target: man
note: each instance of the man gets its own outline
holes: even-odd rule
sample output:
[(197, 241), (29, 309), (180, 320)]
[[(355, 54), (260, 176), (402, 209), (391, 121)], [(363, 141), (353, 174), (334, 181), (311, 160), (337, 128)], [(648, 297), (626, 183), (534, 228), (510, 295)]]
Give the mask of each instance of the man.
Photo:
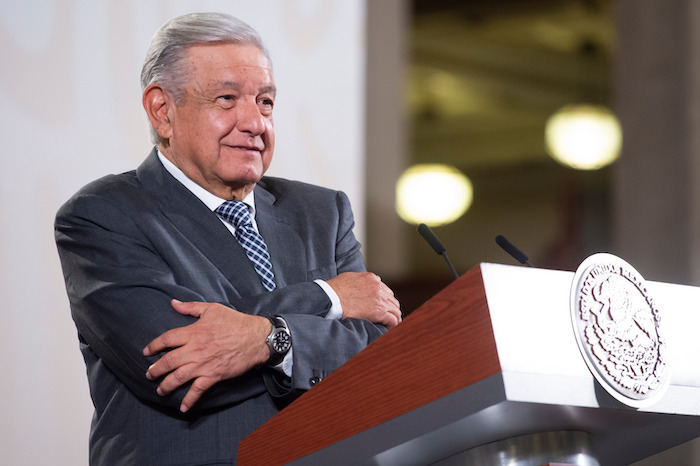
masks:
[(90, 464), (234, 464), (239, 441), (272, 416), (292, 398), (312, 386), (401, 320), (399, 306), (391, 291), (374, 275), (366, 272), (352, 229), (352, 214), (345, 194), (297, 182), (265, 177), (274, 149), (273, 113), (275, 88), (270, 62), (256, 31), (234, 18), (219, 14), (191, 14), (172, 20), (159, 29), (152, 40), (142, 72), (143, 105), (149, 119), (156, 148), (136, 171), (104, 177), (83, 188), (59, 210), (56, 220), (56, 239), (72, 310), (86, 364), (95, 411), (90, 438)]

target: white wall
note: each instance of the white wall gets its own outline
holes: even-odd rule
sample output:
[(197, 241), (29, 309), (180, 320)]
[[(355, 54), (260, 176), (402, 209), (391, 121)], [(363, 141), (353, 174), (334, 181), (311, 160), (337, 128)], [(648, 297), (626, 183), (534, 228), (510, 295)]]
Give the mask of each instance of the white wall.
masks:
[(148, 42), (154, 30), (168, 18), (191, 11), (215, 10), (233, 13), (260, 31), (272, 55), (278, 92), (276, 110), (277, 148), (270, 174), (308, 181), (346, 191), (353, 202), (361, 239), (364, 226), (363, 171), (364, 40), (365, 0), (150, 1), (128, 0), (0, 0), (0, 217), (0, 294), (3, 298), (0, 334), (0, 447), (3, 465), (87, 465), (87, 440), (91, 408), (84, 369), (70, 315), (53, 237), (53, 216), (60, 205), (82, 185), (102, 175), (134, 169), (150, 150), (145, 117), (140, 104), (139, 72)]

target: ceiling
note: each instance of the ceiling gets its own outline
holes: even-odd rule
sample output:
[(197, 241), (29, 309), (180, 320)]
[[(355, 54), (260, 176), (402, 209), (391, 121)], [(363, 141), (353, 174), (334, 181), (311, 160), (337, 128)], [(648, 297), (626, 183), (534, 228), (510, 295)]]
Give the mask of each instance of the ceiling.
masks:
[[(413, 0), (409, 74), (406, 94), (409, 112), (410, 163), (438, 162), (454, 165), (470, 177), (474, 186), (474, 203), (464, 217), (437, 230), (460, 274), (480, 262), (514, 262), (493, 243), (495, 235), (504, 234), (528, 253), (535, 266), (573, 270), (589, 252), (605, 250), (609, 236), (609, 169), (581, 173), (561, 166), (547, 155), (544, 145), (544, 129), (547, 118), (561, 106), (581, 101), (608, 104), (611, 98), (611, 73), (615, 50), (613, 0)], [(447, 272), (416, 234), (412, 234), (413, 276)]]
[(466, 170), (487, 166), (539, 162), (546, 160), (543, 141), (544, 123), (549, 115), (564, 104), (585, 100), (603, 103), (609, 100), (610, 70), (615, 42), (611, 0), (586, 1), (575, 0), (414, 0), (408, 99), (412, 124), (411, 133), (414, 161), (444, 161)]

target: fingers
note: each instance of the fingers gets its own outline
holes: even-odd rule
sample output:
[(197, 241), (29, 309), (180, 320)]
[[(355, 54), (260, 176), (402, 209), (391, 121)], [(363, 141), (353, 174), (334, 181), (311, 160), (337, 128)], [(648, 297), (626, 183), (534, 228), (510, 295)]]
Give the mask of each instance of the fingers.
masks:
[(145, 376), (152, 381), (164, 377), (156, 389), (157, 394), (164, 397), (190, 381), (194, 380), (187, 393), (181, 402), (180, 409), (183, 413), (187, 411), (199, 400), (203, 393), (216, 383), (219, 379), (207, 376), (200, 376), (204, 368), (193, 358), (194, 354), (178, 349), (170, 351), (149, 367)]
[[(196, 377), (192, 372), (195, 368), (193, 364), (187, 364), (178, 367), (167, 375), (158, 386), (156, 391), (161, 397), (171, 393), (181, 386), (184, 385)], [(151, 381), (159, 377), (159, 376), (153, 378), (149, 377), (147, 372), (147, 376)]]
[[(196, 377), (192, 372), (195, 368), (195, 364), (188, 364), (180, 367), (169, 373), (158, 386), (156, 392), (161, 396), (167, 395), (183, 385), (194, 379), (190, 388), (183, 399), (180, 406), (180, 411), (184, 413), (188, 411), (201, 397), (204, 393), (216, 383), (220, 379), (204, 376)], [(152, 380), (157, 377), (152, 376), (149, 369), (149, 373), (147, 373), (147, 377)]]
[(188, 411), (200, 398), (203, 394), (218, 381), (209, 377), (198, 377), (193, 383), (181, 403), (180, 407), (180, 411), (184, 413)]
[(373, 273), (363, 272), (359, 273), (345, 272), (327, 281), (336, 292), (340, 300), (343, 311), (343, 318), (361, 318), (391, 328), (400, 323), (402, 319), (399, 302), (395, 297), (393, 292), (387, 285), (382, 282), (380, 277)]
[[(190, 363), (192, 361), (184, 359), (183, 355), (188, 354), (175, 349), (162, 356), (160, 359), (149, 367), (146, 373), (146, 378), (152, 381), (156, 380), (165, 375), (181, 368), (185, 365)], [(183, 377), (187, 374), (183, 372), (179, 372), (176, 377), (184, 383), (190, 379)], [(168, 385), (164, 386), (165, 394), (173, 390), (176, 386), (169, 389)]]
[(188, 315), (196, 317), (200, 317), (209, 307), (209, 303), (201, 302), (182, 302), (178, 300), (174, 299), (170, 301), (173, 309), (179, 313), (184, 315)]
[(190, 409), (210, 387), (219, 381), (236, 377), (246, 372), (256, 365), (268, 360), (269, 352), (265, 338), (270, 332), (270, 321), (263, 317), (245, 314), (220, 304), (214, 303), (195, 302), (185, 303), (173, 299), (172, 308), (182, 314), (198, 317), (196, 321), (189, 325), (167, 331), (150, 342), (143, 350), (144, 356), (152, 356), (162, 353), (160, 358), (146, 370), (146, 377), (152, 381), (161, 379), (156, 391), (159, 395), (164, 396), (191, 382), (190, 386), (180, 407), (183, 412)]
[(402, 314), (400, 309), (400, 305), (397, 299), (392, 295), (385, 304), (383, 319), (382, 324), (389, 329), (394, 327), (399, 324), (402, 320)]
[(380, 277), (374, 274), (370, 274), (370, 281), (371, 285), (368, 289), (368, 295), (372, 300), (369, 304), (369, 308), (373, 314), (373, 317), (369, 317), (369, 320), (382, 325), (390, 329), (399, 324), (402, 320), (402, 316), (399, 302), (396, 298), (393, 292), (386, 284), (382, 282)]
[[(176, 328), (162, 334), (153, 340), (144, 348), (143, 352), (144, 356), (151, 356), (159, 353), (167, 349), (181, 346), (185, 342), (181, 330)], [(171, 305), (175, 311), (181, 314), (199, 317), (205, 312), (207, 308), (206, 303), (196, 302), (182, 302), (173, 298)]]
[(182, 337), (182, 332), (181, 328), (174, 328), (162, 334), (153, 340), (144, 348), (143, 352), (144, 356), (151, 356), (157, 354), (170, 348), (175, 348), (181, 346), (185, 341)]
[(388, 328), (392, 328), (397, 325), (402, 321), (402, 315), (399, 302), (396, 298), (392, 290), (385, 284), (381, 281), (381, 293), (382, 303), (377, 312), (383, 313), (383, 325)]

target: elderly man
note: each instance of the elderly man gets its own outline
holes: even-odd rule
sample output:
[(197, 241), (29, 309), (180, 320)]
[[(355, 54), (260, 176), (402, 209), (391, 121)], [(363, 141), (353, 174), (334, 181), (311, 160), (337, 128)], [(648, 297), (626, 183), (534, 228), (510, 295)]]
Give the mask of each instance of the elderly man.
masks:
[(390, 289), (375, 275), (366, 272), (352, 228), (354, 223), (348, 199), (343, 193), (298, 182), (263, 176), (271, 163), (274, 147), (273, 111), (276, 90), (269, 58), (257, 33), (243, 22), (223, 14), (191, 14), (171, 20), (159, 29), (152, 40), (142, 72), (143, 105), (152, 126), (154, 149), (137, 170), (99, 179), (79, 191), (57, 212), (56, 239), (95, 407), (90, 438), (90, 464), (235, 464), (238, 442), (292, 400), (402, 320), (399, 305)]

